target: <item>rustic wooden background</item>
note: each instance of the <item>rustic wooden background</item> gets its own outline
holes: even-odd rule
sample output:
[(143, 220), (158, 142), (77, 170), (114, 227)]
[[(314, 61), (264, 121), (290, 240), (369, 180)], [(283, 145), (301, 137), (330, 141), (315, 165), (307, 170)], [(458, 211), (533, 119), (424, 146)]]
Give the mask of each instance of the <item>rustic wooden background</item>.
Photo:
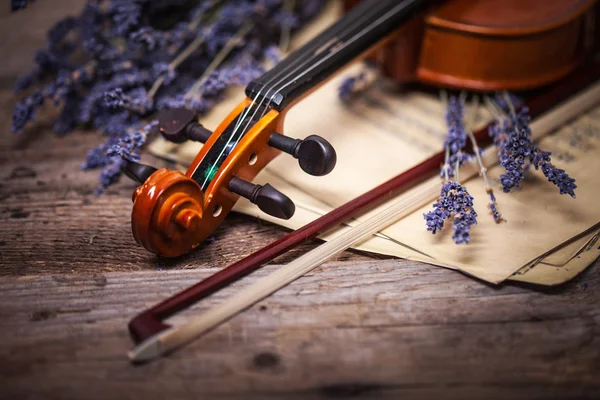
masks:
[[(96, 132), (80, 132), (57, 138), (49, 129), (49, 112), (19, 136), (8, 132), (14, 99), (11, 89), (16, 76), (30, 68), (32, 53), (42, 45), (46, 29), (59, 17), (76, 11), (83, 0), (38, 1), (29, 9), (11, 16), (0, 12), (1, 51), (0, 86), (0, 398), (14, 399), (199, 398), (296, 398), (300, 399), (367, 398), (495, 399), (600, 398), (600, 266), (598, 262), (573, 281), (555, 289), (512, 284), (494, 287), (448, 270), (417, 263), (348, 251), (182, 350), (153, 364), (133, 367), (125, 357), (130, 345), (125, 323), (138, 312), (287, 233), (284, 229), (235, 214), (215, 234), (216, 241), (178, 260), (161, 260), (139, 248), (131, 238), (129, 222), (133, 184), (123, 181), (98, 198), (93, 194), (98, 174), (78, 169), (85, 152), (103, 140)], [(272, 265), (197, 306), (193, 312), (206, 309), (239, 288), (259, 279), (277, 267)], [(311, 243), (277, 260), (281, 264), (315, 245)], [(160, 163), (146, 156), (147, 163)]]

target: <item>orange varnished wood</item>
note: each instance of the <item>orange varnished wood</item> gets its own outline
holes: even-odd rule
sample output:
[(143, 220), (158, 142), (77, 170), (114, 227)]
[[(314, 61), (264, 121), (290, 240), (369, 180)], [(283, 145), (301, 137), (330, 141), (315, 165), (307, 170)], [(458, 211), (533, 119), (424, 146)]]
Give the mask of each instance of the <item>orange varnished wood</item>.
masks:
[(197, 246), (204, 238), (201, 229), (203, 218), (203, 193), (197, 183), (179, 171), (174, 171), (163, 168), (154, 173), (140, 186), (134, 192), (133, 199), (134, 203), (132, 211), (132, 228), (133, 236), (140, 245), (153, 253), (170, 257), (180, 255)]
[(220, 136), (225, 130), (243, 111), (252, 101), (246, 97), (219, 125), (213, 132), (213, 133), (208, 140), (202, 147), (200, 151), (196, 156), (190, 165), (186, 173), (187, 176), (191, 176), (206, 154)]
[[(225, 218), (239, 197), (227, 189), (230, 179), (235, 176), (251, 182), (261, 169), (280, 153), (269, 146), (268, 141), (272, 133), (283, 126), (282, 118), (277, 111), (271, 110), (247, 132), (221, 165), (215, 176), (203, 194), (199, 184), (190, 178), (216, 140), (246, 107), (251, 103), (251, 99), (244, 99), (220, 124), (195, 158), (185, 175), (180, 172), (163, 169), (157, 171), (148, 178), (146, 182), (136, 189), (133, 196), (134, 204), (132, 212), (132, 232), (137, 242), (149, 251), (162, 256), (175, 257), (190, 251), (204, 241)], [(253, 163), (249, 164), (252, 156)]]
[[(595, 0), (448, 0), (435, 3), (433, 7), (406, 25), (400, 37), (380, 50), (375, 58), (385, 74), (400, 82), (419, 81), (436, 86), (485, 91), (500, 90), (525, 90), (545, 85), (565, 76), (579, 64), (592, 48), (593, 29), (598, 23), (598, 6), (594, 8)], [(356, 4), (357, 0), (345, 0), (347, 9)]]
[[(234, 176), (251, 182), (262, 169), (281, 152), (269, 146), (268, 141), (272, 133), (276, 132), (279, 125), (280, 116), (276, 110), (271, 110), (247, 132), (222, 164), (214, 178), (206, 189), (204, 202), (203, 206), (206, 214), (201, 229), (204, 237), (208, 237), (225, 218), (240, 196), (228, 190), (229, 181)], [(250, 161), (252, 154), (256, 155), (255, 161), (251, 166)], [(215, 216), (217, 209), (221, 211)]]
[[(159, 202), (165, 202), (165, 199), (146, 188), (148, 181), (136, 190), (139, 199), (135, 202), (132, 217), (133, 232), (137, 242), (150, 251), (162, 256), (173, 257), (183, 254), (201, 244), (223, 221), (240, 196), (229, 191), (228, 186), (230, 179), (235, 176), (250, 182), (280, 151), (268, 146), (268, 140), (273, 132), (283, 133), (285, 115), (293, 106), (319, 88), (324, 82), (320, 85), (316, 85), (297, 99), (281, 112), (270, 110), (247, 132), (222, 164), (206, 190), (202, 199), (195, 199), (202, 207), (202, 213), (194, 227), (194, 231), (189, 231), (189, 237), (176, 245), (172, 244), (173, 225), (169, 219), (173, 217), (173, 213), (168, 213), (166, 208), (160, 212), (153, 214), (157, 219), (156, 223), (147, 222), (151, 213), (142, 209), (154, 210)], [(186, 173), (186, 177), (190, 184), (199, 185), (190, 178), (211, 147), (230, 124), (252, 103), (251, 99), (246, 98), (222, 121), (194, 159)], [(357, 55), (357, 59), (363, 58), (387, 44), (394, 36), (389, 36), (364, 53)], [(159, 181), (155, 179), (150, 183), (160, 186), (158, 190), (169, 184), (169, 180)], [(255, 162), (250, 166), (249, 161), (253, 154), (256, 154)]]

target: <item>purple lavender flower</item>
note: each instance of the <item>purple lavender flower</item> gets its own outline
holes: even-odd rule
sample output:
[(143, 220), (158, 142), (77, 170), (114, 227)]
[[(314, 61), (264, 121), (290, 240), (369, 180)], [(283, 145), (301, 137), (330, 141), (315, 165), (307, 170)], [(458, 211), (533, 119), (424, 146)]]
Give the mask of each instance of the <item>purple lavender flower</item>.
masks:
[(62, 109), (53, 126), (54, 131), (59, 134), (65, 134), (74, 128), (78, 124), (77, 118), (79, 107), (79, 97), (76, 92), (71, 91), (61, 96), (62, 102)]
[(142, 9), (141, 5), (144, 1), (136, 0), (112, 0), (112, 5), (110, 9), (110, 12), (112, 16), (114, 33), (118, 36), (125, 36), (134, 29), (139, 26), (142, 16)]
[(139, 153), (142, 147), (145, 143), (149, 133), (158, 123), (157, 121), (153, 121), (140, 129), (136, 129), (130, 134), (120, 138), (118, 142), (109, 149), (106, 153), (107, 156), (112, 158), (117, 156), (132, 161), (139, 161)]
[(557, 168), (550, 163), (543, 163), (541, 168), (548, 181), (556, 185), (559, 189), (561, 194), (569, 194), (573, 198), (577, 198), (573, 190), (577, 187), (575, 184), (575, 179), (572, 178), (562, 169)]
[(59, 21), (48, 31), (47, 36), (49, 47), (55, 47), (70, 33), (75, 30), (78, 26), (78, 21), (76, 17), (69, 16)]
[(456, 244), (468, 244), (470, 241), (470, 230), (471, 226), (477, 223), (476, 219), (476, 215), (473, 211), (472, 213), (466, 213), (460, 214), (455, 217), (453, 225), (453, 234), (452, 238)]
[(350, 76), (343, 79), (338, 89), (338, 95), (342, 101), (347, 101), (351, 99), (353, 94), (358, 90), (360, 84), (362, 84), (366, 78), (366, 74), (364, 72), (360, 72), (357, 76)]
[(118, 182), (121, 175), (121, 170), (125, 160), (119, 158), (115, 158), (114, 162), (106, 166), (102, 171), (99, 178), (100, 183), (100, 187), (95, 190), (96, 195), (103, 193), (106, 188)]
[(472, 156), (464, 152), (463, 152), (467, 139), (467, 134), (463, 123), (464, 113), (464, 108), (459, 99), (455, 96), (451, 96), (449, 99), (445, 117), (448, 128), (448, 135), (444, 145), (445, 149), (447, 149), (449, 157), (447, 163), (450, 167), (448, 176), (453, 178), (454, 174), (453, 169), (464, 164), (466, 162), (471, 160)]
[(223, 69), (220, 78), (226, 86), (233, 85), (245, 85), (262, 75), (265, 71), (262, 65), (254, 59), (250, 57), (246, 57), (242, 56), (229, 66)]
[(11, 0), (10, 6), (10, 10), (13, 12), (17, 10), (25, 8), (30, 3), (34, 2), (36, 0)]
[(163, 84), (168, 85), (173, 82), (176, 78), (178, 74), (174, 70), (169, 68), (169, 64), (165, 62), (155, 64), (152, 68), (153, 70), (153, 79), (163, 78)]
[(548, 181), (554, 184), (559, 188), (560, 194), (568, 194), (575, 199), (576, 197), (574, 190), (577, 186), (575, 184), (575, 179), (571, 178), (564, 170), (556, 167), (551, 163), (550, 152), (545, 152), (537, 151), (533, 158), (532, 163), (536, 169), (541, 168)]
[[(47, 33), (47, 45), (36, 53), (34, 68), (16, 82), (15, 91), (22, 91), (40, 83), (46, 82), (16, 104), (13, 117), (13, 130), (21, 131), (42, 105), (53, 105), (59, 108), (54, 126), (56, 132), (62, 134), (82, 125), (99, 131), (106, 136), (106, 142), (90, 151), (82, 167), (86, 169), (105, 168), (100, 179), (103, 186), (118, 179), (120, 169), (114, 165), (123, 157), (110, 156), (121, 138), (137, 149), (145, 142), (131, 139), (132, 128), (144, 126), (143, 118), (151, 118), (153, 113), (166, 107), (188, 106), (203, 114), (221, 100), (228, 86), (246, 84), (264, 72), (263, 58), (276, 58), (275, 45), (279, 42), (283, 24), (295, 30), (319, 11), (325, 2), (321, 0), (294, 2), (293, 10), (285, 11), (284, 0), (244, 0), (239, 2), (172, 0), (94, 0), (86, 2), (79, 15), (61, 20)], [(266, 35), (259, 35), (260, 29), (255, 23), (247, 35), (199, 87), (194, 85), (214, 58), (248, 21), (274, 21), (276, 16), (282, 17)], [(203, 35), (204, 44), (195, 48), (173, 67), (169, 67), (195, 39)], [(133, 158), (140, 156), (138, 151), (126, 151)], [(28, 2), (13, 0), (13, 4)], [(188, 93), (191, 87), (198, 89)]]
[(118, 138), (114, 137), (110, 137), (107, 141), (99, 146), (88, 151), (86, 157), (86, 161), (81, 164), (81, 169), (85, 170), (89, 170), (104, 166), (110, 163), (110, 158), (112, 157), (107, 156), (107, 152), (111, 149), (113, 145), (117, 143)]
[(427, 230), (434, 234), (443, 228), (444, 221), (454, 216), (453, 227), (454, 231), (453, 238), (456, 244), (469, 243), (470, 239), (470, 230), (471, 226), (477, 223), (476, 219), (477, 215), (473, 207), (473, 198), (463, 186), (456, 182), (452, 181), (448, 181), (442, 185), (442, 187), (439, 199), (433, 204), (434, 210), (423, 214), (427, 226)]
[[(493, 96), (493, 100), (496, 105), (505, 112), (508, 113), (511, 111), (511, 108), (516, 109), (520, 108), (523, 104), (523, 100), (517, 96), (511, 93), (503, 94), (505, 93), (497, 93)], [(507, 95), (509, 103), (511, 104), (507, 103)]]
[(264, 56), (267, 61), (272, 64), (276, 64), (280, 61), (282, 56), (281, 52), (278, 47), (272, 44), (272, 45), (267, 46), (264, 51)]
[(486, 191), (488, 193), (490, 200), (488, 204), (488, 208), (489, 208), (495, 222), (499, 223), (503, 220), (498, 210), (497, 209), (496, 202), (496, 198), (491, 188), (487, 188)]
[(432, 232), (434, 234), (439, 231), (443, 228), (445, 219), (449, 218), (449, 213), (441, 207), (441, 203), (439, 201), (433, 204), (434, 209), (430, 212), (424, 213), (424, 217), (426, 221), (427, 230)]
[(137, 162), (140, 158), (139, 154), (151, 130), (157, 125), (158, 121), (153, 121), (141, 128), (123, 136), (114, 143), (114, 139), (112, 140), (113, 144), (108, 147), (107, 144), (101, 146), (88, 153), (88, 163), (83, 166), (86, 169), (91, 167), (104, 166), (100, 176), (100, 186), (95, 193), (100, 194), (109, 186), (117, 182), (120, 178), (124, 160)]
[(149, 51), (153, 51), (160, 47), (164, 47), (167, 42), (167, 38), (165, 34), (154, 29), (150, 27), (143, 27), (133, 32), (129, 36), (130, 41), (137, 45), (142, 46)]
[(499, 176), (504, 192), (508, 193), (514, 188), (519, 188), (524, 178), (524, 172), (529, 164), (533, 164), (536, 170), (540, 168), (548, 180), (559, 188), (561, 194), (568, 194), (575, 198), (574, 190), (576, 187), (574, 179), (570, 178), (564, 170), (554, 167), (551, 163), (550, 152), (543, 152), (533, 143), (531, 131), (529, 125), (530, 118), (527, 107), (523, 107), (518, 113), (502, 124), (498, 123), (491, 127), (489, 132), (499, 150), (498, 156), (500, 164), (504, 167), (506, 173)]
[(44, 97), (41, 92), (38, 91), (29, 96), (16, 104), (14, 112), (12, 118), (13, 122), (11, 127), (11, 131), (19, 133), (22, 132), (23, 127), (30, 121), (32, 121), (35, 117), (36, 110), (42, 105), (44, 101)]
[(140, 114), (144, 114), (152, 108), (152, 101), (149, 97), (145, 89), (140, 87), (132, 90), (126, 93), (120, 87), (118, 88), (111, 89), (104, 93), (104, 101), (106, 106), (112, 109), (124, 109)]

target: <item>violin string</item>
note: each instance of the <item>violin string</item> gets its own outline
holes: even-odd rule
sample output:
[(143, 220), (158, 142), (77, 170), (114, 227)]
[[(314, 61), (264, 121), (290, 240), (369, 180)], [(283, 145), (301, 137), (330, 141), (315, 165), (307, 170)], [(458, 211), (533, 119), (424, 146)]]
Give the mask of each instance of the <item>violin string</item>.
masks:
[[(240, 136), (236, 141), (234, 145), (235, 146), (247, 131), (249, 125), (256, 115), (265, 100), (276, 86), (287, 80), (293, 82), (295, 78), (289, 79), (292, 74), (296, 73), (318, 57), (321, 53), (320, 51), (318, 55), (313, 53), (312, 57), (305, 59), (301, 64), (288, 66), (294, 70), (289, 72), (282, 78), (270, 86), (263, 97), (260, 102), (255, 108), (253, 115), (248, 120), (245, 126), (242, 130)], [(369, 13), (364, 16), (362, 20), (356, 21), (351, 25), (347, 26), (339, 35), (341, 37), (345, 36), (357, 27), (365, 20), (367, 20), (377, 13), (377, 8), (372, 8)], [(268, 81), (262, 88), (266, 87), (274, 81), (286, 70), (282, 70)], [(269, 97), (268, 105), (272, 104), (273, 98), (280, 92), (280, 88)], [(265, 107), (259, 119), (263, 118), (269, 108)], [(335, 53), (331, 53), (325, 58), (327, 59)], [(336, 42), (330, 44), (331, 47), (336, 44)], [(256, 99), (257, 95), (253, 101)]]
[[(375, 26), (383, 22), (392, 16), (392, 15), (415, 2), (417, 0), (406, 0), (396, 6), (391, 10), (387, 12), (376, 20), (346, 41), (343, 45), (337, 48), (335, 52), (329, 54), (298, 75), (291, 79), (274, 93), (273, 93), (269, 99), (268, 106), (272, 103), (274, 97), (291, 84), (311, 71), (343, 49), (358, 39)], [(269, 92), (278, 85), (286, 81), (289, 76), (308, 63), (312, 61), (315, 57), (306, 60), (302, 65), (298, 66), (286, 76), (274, 84), (267, 92), (254, 112), (252, 116), (247, 122), (239, 137), (234, 144), (235, 147), (246, 132), (249, 126)], [(259, 119), (263, 118), (269, 108), (265, 106)], [(352, 29), (363, 21), (355, 23)]]
[[(340, 47), (336, 49), (336, 53), (345, 48), (352, 43), (361, 37), (375, 26), (376, 26), (384, 22), (398, 12), (415, 2), (417, 0), (406, 0), (397, 5), (391, 10), (387, 12), (369, 25), (361, 30), (361, 31), (349, 39)], [(280, 88), (279, 88), (277, 92), (272, 95), (270, 101), (272, 101), (272, 98), (294, 82), (293, 81), (301, 78), (308, 73), (333, 56), (335, 53), (330, 53), (328, 56), (320, 60), (292, 80), (288, 82)]]
[[(287, 69), (283, 69), (273, 76), (258, 92), (252, 99), (251, 104), (238, 117), (234, 129), (213, 165), (216, 165), (226, 150), (242, 124), (254, 106), (254, 112), (240, 133), (239, 137), (235, 141), (232, 147), (236, 146), (247, 131), (251, 122), (264, 102), (266, 97), (275, 87), (289, 78), (293, 74), (315, 59), (317, 55), (313, 55), (313, 57), (305, 59), (300, 65), (290, 65)], [(353, 24), (344, 28), (344, 30), (339, 36), (344, 36), (353, 30), (366, 19), (371, 18), (373, 14), (377, 12), (375, 7), (361, 20), (357, 21)], [(257, 100), (265, 88), (266, 88), (281, 75), (291, 68), (295, 68), (270, 87), (262, 97), (261, 101), (256, 105)], [(200, 187), (204, 190), (209, 178), (208, 174)], [(269, 98), (269, 105), (272, 103), (274, 96), (279, 93), (280, 89)], [(260, 118), (264, 117), (268, 108), (266, 106)], [(328, 59), (336, 53), (331, 53), (324, 59)], [(198, 164), (191, 175), (195, 173), (200, 164)], [(364, 29), (359, 34), (363, 35)], [(372, 23), (368, 28), (373, 27)], [(356, 39), (356, 34), (352, 39)]]

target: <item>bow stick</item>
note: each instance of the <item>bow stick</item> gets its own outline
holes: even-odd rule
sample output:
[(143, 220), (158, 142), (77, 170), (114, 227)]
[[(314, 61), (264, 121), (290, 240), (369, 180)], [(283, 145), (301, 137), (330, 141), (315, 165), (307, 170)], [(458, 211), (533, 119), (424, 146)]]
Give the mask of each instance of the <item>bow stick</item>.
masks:
[[(439, 166), (443, 163), (444, 153), (440, 152), (414, 167), (326, 214), (297, 230), (290, 233), (260, 250), (234, 263), (215, 274), (154, 306), (138, 315), (129, 322), (129, 329), (136, 343), (144, 341), (171, 327), (162, 321), (231, 283), (256, 270), (269, 261), (298, 245), (309, 240), (370, 208), (376, 207), (399, 193), (408, 189), (438, 173)], [(534, 119), (566, 99), (585, 88), (600, 78), (600, 69), (597, 62), (580, 69), (548, 90), (543, 91), (527, 104)], [(486, 127), (475, 133), (476, 140), (483, 146), (490, 142)], [(576, 108), (570, 107), (571, 114), (567, 119), (572, 118), (582, 111), (583, 106), (579, 104)]]

